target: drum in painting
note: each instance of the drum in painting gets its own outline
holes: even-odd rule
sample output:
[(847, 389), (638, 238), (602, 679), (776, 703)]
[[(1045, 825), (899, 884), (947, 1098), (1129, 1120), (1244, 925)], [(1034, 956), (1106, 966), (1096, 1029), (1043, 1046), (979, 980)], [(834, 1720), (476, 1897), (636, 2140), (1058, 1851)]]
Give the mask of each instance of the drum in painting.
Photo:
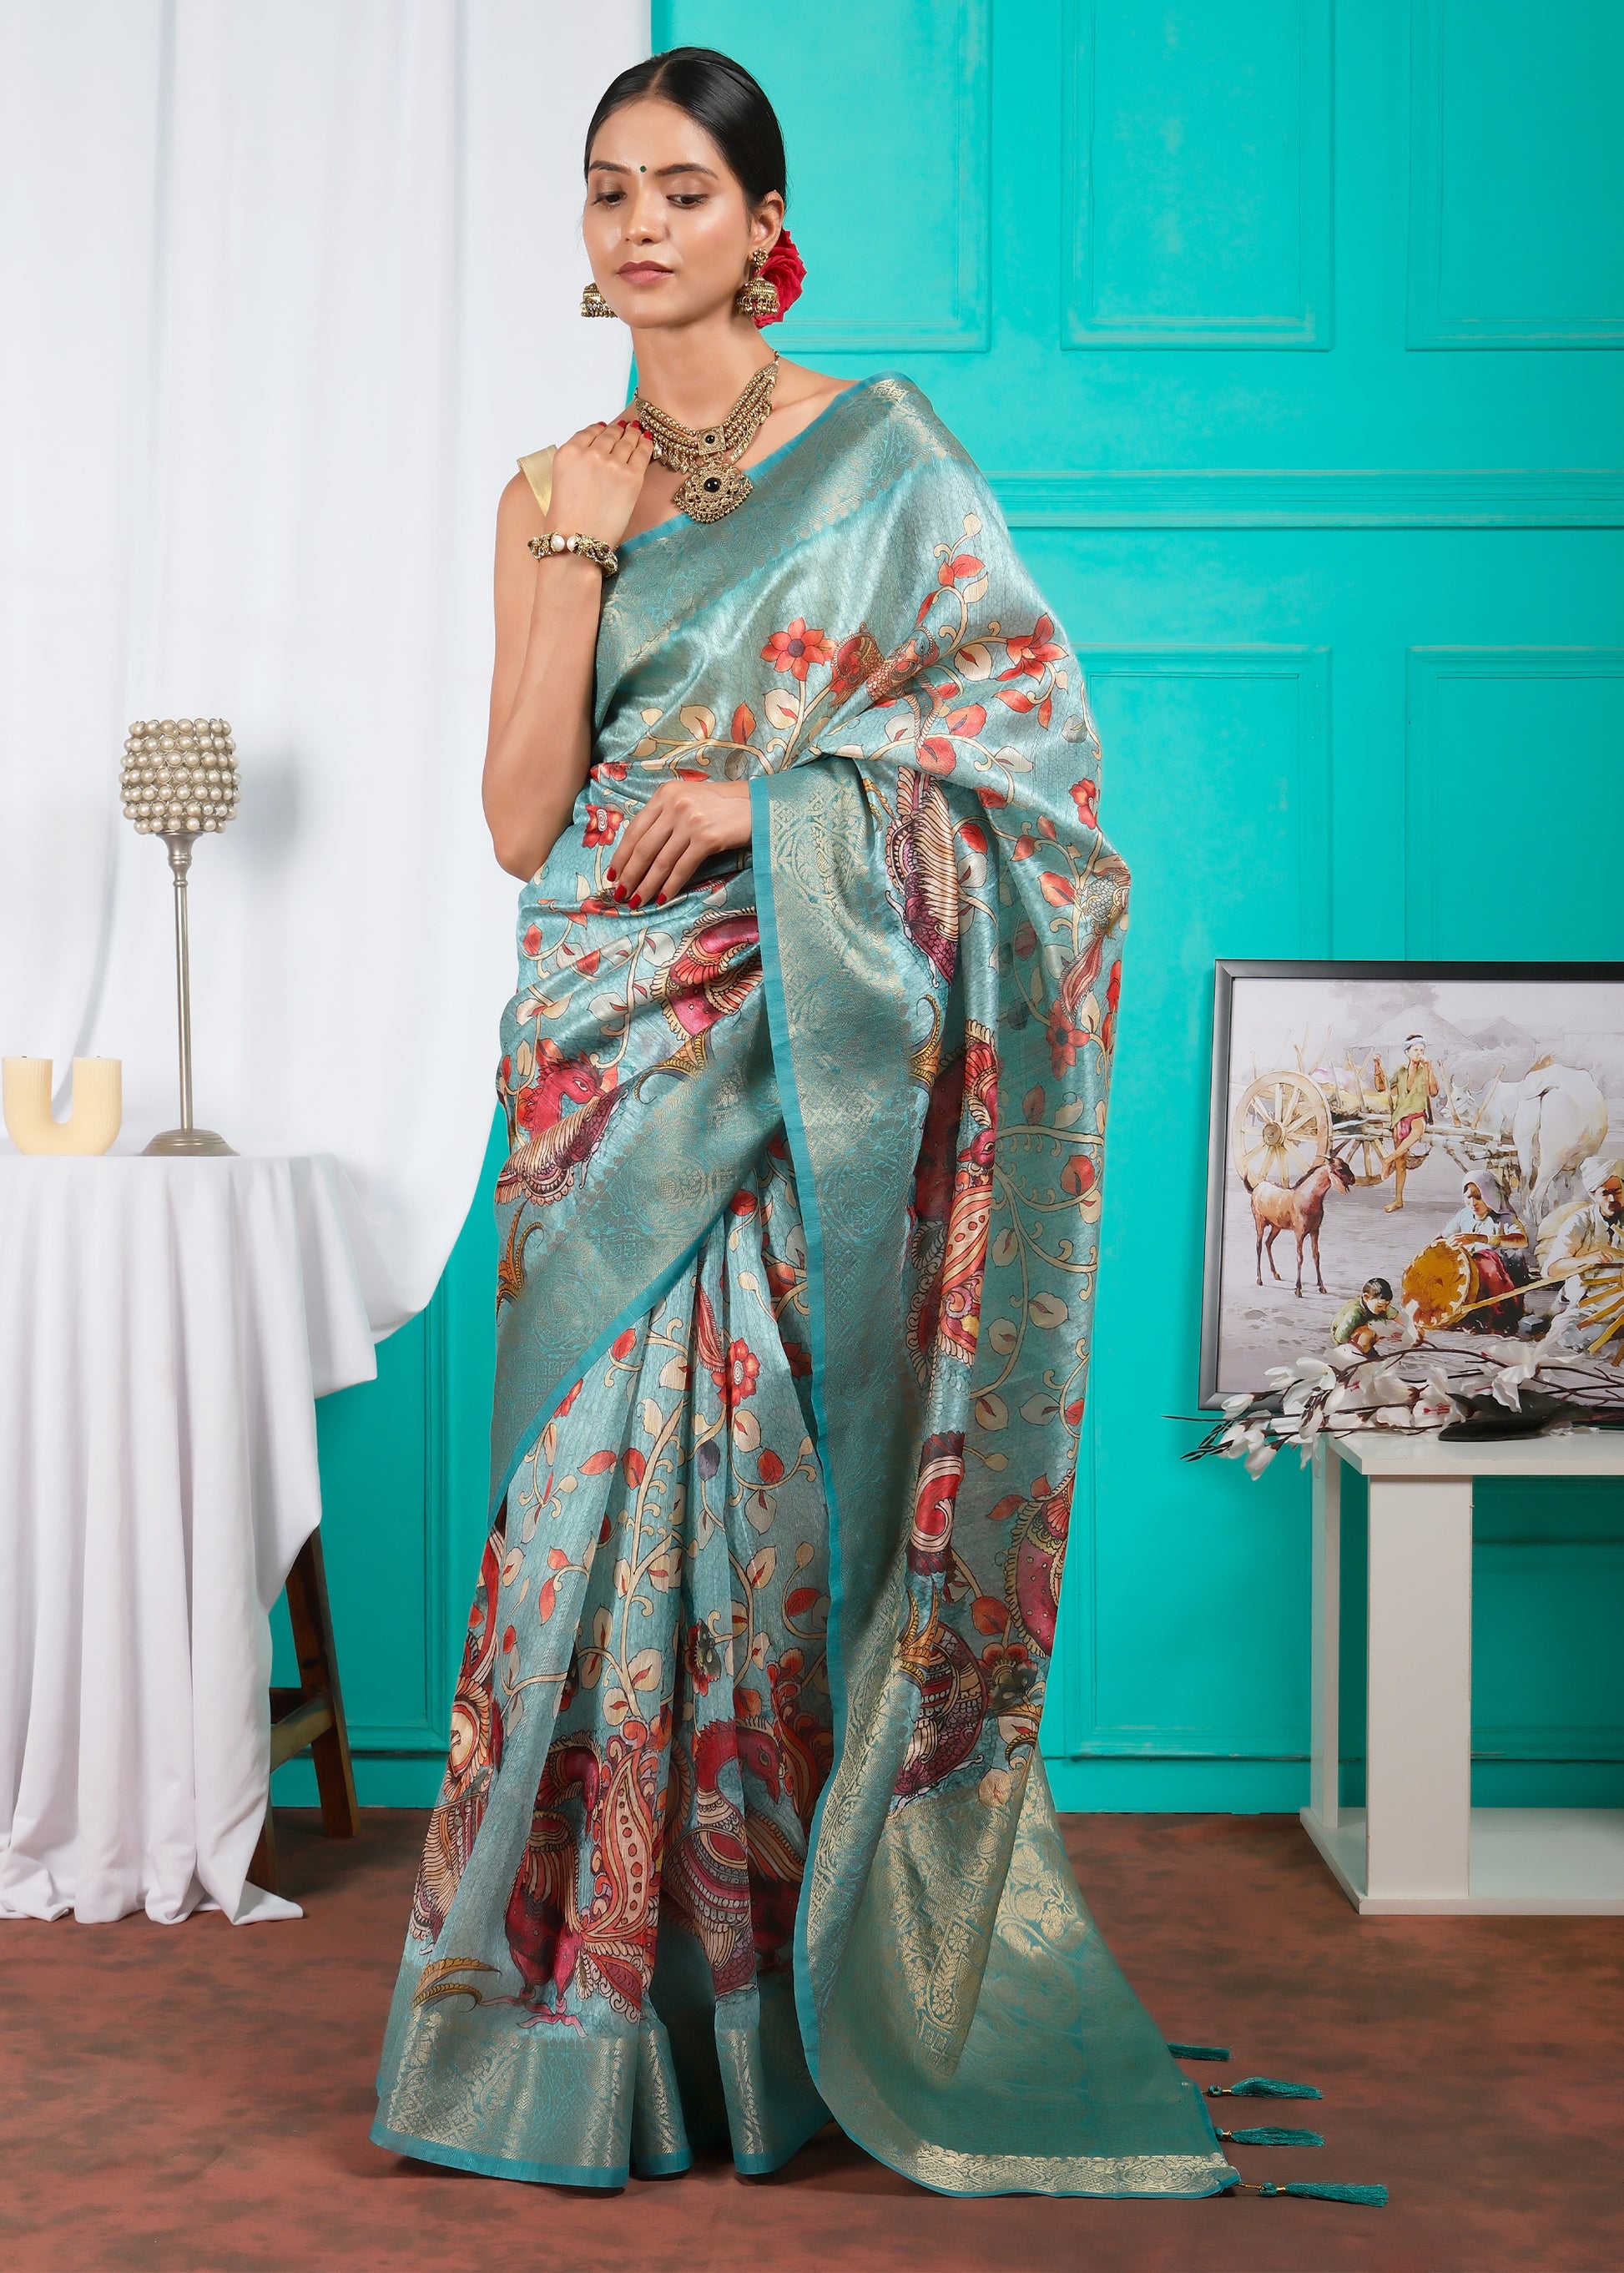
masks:
[(1425, 1330), (1440, 1330), (1458, 1324), (1465, 1330), (1488, 1335), (1515, 1335), (1522, 1308), (1516, 1272), (1509, 1257), (1493, 1247), (1463, 1248), (1441, 1236), (1424, 1247), (1405, 1271), (1401, 1287), (1404, 1303), (1413, 1303), (1417, 1324)]
[(1427, 1243), (1406, 1267), (1402, 1282), (1402, 1296), (1406, 1306), (1413, 1305), (1417, 1324), (1425, 1330), (1447, 1327), (1477, 1296), (1477, 1275), (1472, 1253), (1440, 1236)]

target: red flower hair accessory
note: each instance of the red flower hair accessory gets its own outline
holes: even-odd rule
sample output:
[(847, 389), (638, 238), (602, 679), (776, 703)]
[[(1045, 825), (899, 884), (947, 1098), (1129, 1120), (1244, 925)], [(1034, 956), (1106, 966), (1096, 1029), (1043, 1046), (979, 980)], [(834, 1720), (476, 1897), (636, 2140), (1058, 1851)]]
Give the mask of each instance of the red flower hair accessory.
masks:
[(761, 272), (763, 281), (773, 287), (778, 298), (777, 313), (756, 312), (752, 318), (758, 329), (780, 319), (800, 296), (807, 270), (786, 228), (782, 230)]

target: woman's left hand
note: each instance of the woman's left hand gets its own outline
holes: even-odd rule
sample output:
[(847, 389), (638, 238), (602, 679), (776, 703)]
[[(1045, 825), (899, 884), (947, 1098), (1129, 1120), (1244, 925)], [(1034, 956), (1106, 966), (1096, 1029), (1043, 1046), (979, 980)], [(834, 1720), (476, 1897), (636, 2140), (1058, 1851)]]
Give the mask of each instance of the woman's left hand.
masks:
[(721, 851), (748, 845), (752, 832), (748, 784), (682, 780), (665, 783), (628, 826), (606, 873), (616, 899), (637, 907), (665, 902), (680, 891), (701, 864)]

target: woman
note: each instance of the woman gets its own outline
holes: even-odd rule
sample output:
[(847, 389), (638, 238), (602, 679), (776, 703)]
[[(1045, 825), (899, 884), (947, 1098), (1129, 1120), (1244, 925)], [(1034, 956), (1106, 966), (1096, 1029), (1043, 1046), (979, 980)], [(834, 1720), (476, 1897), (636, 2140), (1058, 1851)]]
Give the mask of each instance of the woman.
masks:
[(759, 329), (797, 289), (778, 124), (756, 83), (726, 58), (692, 49), (654, 58), (613, 83), (587, 138), (589, 292), (632, 326), (641, 391), (630, 412), (524, 461), (498, 514), (497, 647), (485, 800), (499, 858), (521, 879), (521, 970), (499, 1076), (513, 1144), (502, 1177), (492, 1519), (383, 2063), (375, 2140), (415, 2156), (515, 2178), (613, 2187), (728, 2142), (741, 2172), (774, 2170), (830, 2118), (898, 2171), (946, 2191), (1207, 2194), (1235, 2183), (1202, 2107), (1094, 1929), (1064, 1856), (1036, 1744), (1072, 1489), (1097, 1249), (1101, 1140), (1127, 875), (1094, 827), (1098, 749), (1075, 660), (1015, 558), (988, 487), (907, 379), (890, 372), (849, 386), (775, 359)]
[(1476, 1268), (1477, 1284), (1473, 1309), (1462, 1322), (1475, 1331), (1493, 1335), (1515, 1335), (1522, 1315), (1522, 1288), (1530, 1277), (1527, 1234), (1515, 1212), (1505, 1206), (1499, 1182), (1489, 1171), (1474, 1167), (1462, 1179), (1462, 1206), (1445, 1223), (1441, 1235), (1452, 1245), (1471, 1252)]

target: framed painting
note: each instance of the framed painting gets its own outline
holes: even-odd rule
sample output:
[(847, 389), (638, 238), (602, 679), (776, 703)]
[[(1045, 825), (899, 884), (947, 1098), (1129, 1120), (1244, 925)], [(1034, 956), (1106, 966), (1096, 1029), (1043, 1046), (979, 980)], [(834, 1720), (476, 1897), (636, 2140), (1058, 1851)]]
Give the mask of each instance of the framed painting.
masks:
[(1387, 1305), (1415, 1302), (1423, 1324), (1540, 1339), (1557, 1328), (1564, 1289), (1551, 1257), (1583, 1210), (1624, 1249), (1620, 1178), (1603, 1172), (1624, 1149), (1624, 964), (1220, 961), (1216, 964), (1199, 1403), (1263, 1387), (1267, 1368), (1350, 1339)]

